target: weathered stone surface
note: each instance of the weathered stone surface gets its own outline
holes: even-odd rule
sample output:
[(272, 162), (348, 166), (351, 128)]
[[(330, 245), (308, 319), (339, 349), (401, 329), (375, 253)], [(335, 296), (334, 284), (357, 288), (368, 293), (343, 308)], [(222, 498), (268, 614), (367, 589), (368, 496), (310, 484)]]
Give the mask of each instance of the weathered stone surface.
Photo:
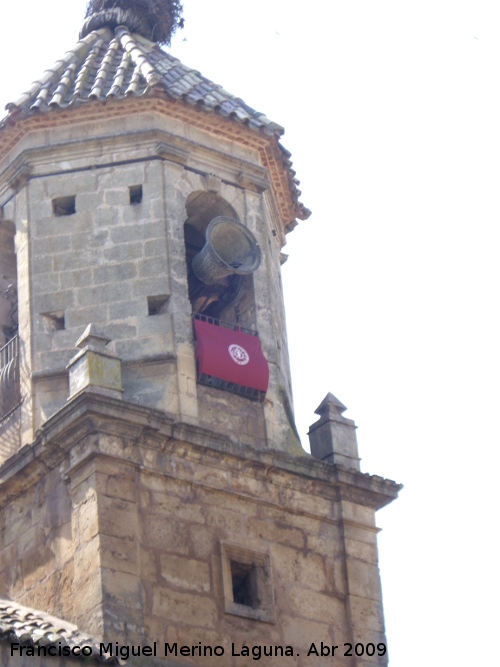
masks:
[[(27, 457), (23, 466), (53, 467), (49, 476), (23, 480), (29, 493), (24, 495), (15, 475), (0, 476), (11, 501), (0, 510), (0, 527), (5, 545), (0, 554), (0, 581), (6, 581), (6, 594), (15, 595), (23, 590), (25, 604), (44, 604), (94, 633), (105, 632), (124, 639), (141, 636), (159, 642), (198, 636), (226, 646), (228, 642), (293, 645), (299, 653), (313, 642), (337, 643), (350, 640), (351, 629), (358, 636), (382, 636), (380, 589), (374, 547), (373, 509), (367, 496), (365, 507), (349, 501), (302, 502), (298, 499), (336, 495), (335, 469), (317, 462), (275, 455), (207, 437), (207, 432), (187, 425), (182, 428), (183, 438), (161, 435), (170, 422), (145, 408), (104, 397), (94, 400), (91, 394), (76, 399), (47, 423), (44, 442), (36, 458)], [(276, 624), (228, 613), (224, 607), (222, 542), (236, 545), (234, 553), (269, 554)], [(351, 484), (359, 483), (368, 494), (369, 479), (353, 474)], [(343, 539), (343, 529), (356, 530), (357, 539)], [(280, 664), (308, 665), (300, 655), (295, 663), (277, 659)], [(373, 480), (372, 491), (378, 499), (380, 480)], [(20, 558), (18, 572), (9, 566), (13, 558)], [(49, 536), (44, 530), (50, 516), (53, 523)], [(60, 475), (65, 470), (70, 484), (63, 484)], [(387, 482), (386, 493), (395, 492)], [(241, 484), (248, 477), (254, 484)], [(284, 505), (283, 498), (296, 499)]]
[(110, 498), (103, 496), (99, 509), (99, 529), (102, 534), (117, 537), (131, 539), (135, 539), (139, 530), (139, 520), (136, 513), (136, 504), (114, 498)]
[(277, 574), (282, 580), (284, 585), (288, 586), (294, 583), (319, 592), (324, 591), (327, 584), (325, 574), (325, 570), (323, 556), (319, 554), (313, 554), (297, 551), (297, 550), (279, 545), (273, 545), (273, 555), (280, 564), (280, 568)]
[(215, 629), (217, 620), (217, 609), (216, 602), (211, 598), (205, 595), (203, 596), (198, 593), (187, 593), (173, 590), (164, 586), (158, 586), (153, 590), (152, 597), (152, 606), (151, 613), (156, 616), (161, 616), (172, 624), (176, 624), (192, 626), (208, 629)]
[(349, 557), (347, 559), (347, 575), (350, 583), (349, 588), (350, 594), (371, 600), (381, 601), (381, 591), (378, 567)]
[(188, 529), (184, 523), (178, 523), (172, 519), (167, 520), (162, 516), (152, 515), (150, 516), (145, 516), (142, 526), (143, 542), (146, 548), (157, 549), (182, 555), (187, 555), (189, 550), (187, 539)]
[(345, 605), (342, 597), (336, 597), (330, 594), (318, 593), (302, 588), (294, 588), (289, 591), (288, 598), (290, 604), (289, 611), (296, 616), (311, 620), (319, 621), (323, 622), (328, 619), (334, 619), (337, 624), (343, 621), (345, 613)]
[[(300, 446), (294, 422), (280, 267), (284, 230), (293, 224), (288, 176), (275, 141), (236, 122), (162, 97), (152, 88), (150, 96), (87, 104), (22, 118), (1, 131), (0, 168), (11, 200), (5, 208), (15, 229), (15, 258), (10, 247), (9, 271), (16, 273), (21, 340), (20, 385), (23, 401), (17, 418), (0, 437), (0, 592), (54, 612), (111, 641), (206, 643), (225, 646), (225, 656), (207, 664), (247, 667), (255, 660), (230, 656), (230, 644), (292, 644), (300, 656), (272, 659), (276, 667), (307, 665), (302, 651), (312, 642), (348, 642), (354, 629), (364, 638), (382, 636), (374, 511), (396, 497), (397, 485), (357, 472), (353, 424), (340, 415), (319, 425), (339, 466), (325, 464), (306, 456)], [(242, 280), (241, 299), (225, 307), (230, 322), (258, 330), (270, 371), (270, 387), (262, 404), (226, 391), (199, 386), (183, 228), (186, 219), (219, 214), (222, 205), (255, 235), (264, 257), (259, 271)], [(110, 341), (107, 350), (87, 348), (75, 359), (74, 345), (92, 321)], [(315, 665), (331, 665), (331, 659), (318, 658)], [(239, 577), (253, 582), (242, 591)], [(189, 657), (183, 664), (201, 664), (201, 660)], [(350, 664), (336, 657), (339, 667)]]
[(206, 562), (199, 560), (194, 560), (166, 554), (160, 556), (160, 575), (166, 583), (173, 587), (206, 593), (210, 593), (211, 585), (210, 570)]
[(300, 550), (304, 549), (305, 543), (305, 537), (302, 531), (285, 525), (280, 525), (273, 522), (251, 520), (246, 523), (250, 533), (259, 537), (267, 542), (276, 542), (290, 546)]
[(350, 595), (350, 606), (351, 618), (355, 631), (363, 632), (368, 631), (384, 634), (384, 624), (383, 611), (381, 601), (377, 606), (372, 599), (360, 598), (354, 595)]
[[(316, 622), (290, 616), (284, 616), (282, 624), (284, 641), (288, 645), (296, 646), (301, 652), (305, 654), (312, 643), (321, 643), (321, 641), (328, 645), (333, 644), (331, 632), (331, 626), (326, 622)], [(331, 664), (331, 657), (328, 663)]]

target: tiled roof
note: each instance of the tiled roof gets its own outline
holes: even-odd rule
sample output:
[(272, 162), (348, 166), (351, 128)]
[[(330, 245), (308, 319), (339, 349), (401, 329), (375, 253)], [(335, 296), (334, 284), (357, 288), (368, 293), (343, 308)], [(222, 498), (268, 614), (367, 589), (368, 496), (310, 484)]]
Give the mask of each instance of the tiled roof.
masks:
[(0, 641), (7, 640), (25, 645), (58, 646), (59, 642), (64, 646), (72, 647), (79, 646), (91, 646), (94, 658), (109, 664), (123, 664), (114, 659), (99, 658), (99, 647), (93, 639), (79, 632), (76, 626), (67, 622), (39, 611), (26, 607), (7, 599), (0, 598)]
[[(70, 108), (92, 100), (104, 101), (129, 97), (144, 97), (151, 91), (162, 91), (170, 98), (243, 124), (252, 130), (268, 136), (275, 146), (278, 168), (285, 170), (291, 207), (285, 203), (284, 213), (286, 229), (291, 230), (295, 225), (293, 218), (307, 219), (311, 213), (300, 201), (300, 192), (288, 151), (279, 142), (283, 128), (200, 74), (161, 49), (158, 45), (135, 31), (129, 15), (118, 7), (100, 16), (90, 18), (84, 27), (81, 38), (73, 49), (47, 71), (19, 98), (5, 107), (9, 113), (0, 126), (5, 127), (10, 119), (33, 115), (38, 112)], [(132, 30), (118, 21), (126, 19)]]
[(26, 93), (6, 107), (11, 114), (17, 111), (31, 112), (59, 107), (64, 108), (76, 103), (92, 99), (104, 101), (111, 98), (122, 98), (130, 95), (142, 96), (158, 85), (171, 97), (236, 120), (252, 128), (279, 137), (283, 132), (283, 128), (203, 76), (199, 72), (184, 65), (157, 45), (136, 33), (131, 33), (126, 26), (121, 25), (114, 28), (104, 27), (91, 31), (78, 42), (76, 46), (36, 81)]

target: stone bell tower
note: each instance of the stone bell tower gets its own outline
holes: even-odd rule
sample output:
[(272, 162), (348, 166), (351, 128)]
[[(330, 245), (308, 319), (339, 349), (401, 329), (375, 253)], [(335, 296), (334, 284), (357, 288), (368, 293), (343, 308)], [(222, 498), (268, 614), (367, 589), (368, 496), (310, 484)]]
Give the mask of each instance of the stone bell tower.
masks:
[[(307, 665), (309, 646), (363, 644), (362, 655), (335, 656), (339, 665), (387, 664), (373, 513), (397, 496), (398, 484), (360, 472), (353, 422), (341, 416), (346, 408), (330, 394), (318, 408), (320, 419), (311, 428), (312, 458), (301, 449), (294, 423), (280, 268), (285, 235), (310, 214), (301, 204), (288, 152), (279, 144), (282, 128), (159, 48), (180, 20), (179, 2), (92, 1), (78, 43), (10, 106), (0, 131), (0, 226), (2, 371), (0, 429), (0, 595), (67, 619), (100, 640), (128, 645), (158, 644), (157, 664), (254, 664), (235, 652), (246, 646), (282, 646), (293, 652), (276, 664)], [(181, 646), (221, 647), (211, 660)], [(330, 664), (321, 655), (314, 664)]]

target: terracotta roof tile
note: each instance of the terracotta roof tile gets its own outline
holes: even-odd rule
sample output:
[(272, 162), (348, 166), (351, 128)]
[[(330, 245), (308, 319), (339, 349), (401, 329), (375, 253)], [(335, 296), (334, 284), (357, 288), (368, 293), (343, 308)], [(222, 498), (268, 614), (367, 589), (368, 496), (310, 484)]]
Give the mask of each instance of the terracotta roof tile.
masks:
[(59, 642), (64, 646), (72, 647), (85, 645), (92, 647), (94, 659), (111, 664), (126, 664), (114, 658), (99, 657), (99, 647), (96, 641), (80, 632), (76, 626), (51, 615), (26, 607), (15, 602), (4, 598), (0, 598), (0, 641), (16, 641), (23, 644), (50, 646), (51, 645), (58, 646)]
[[(246, 104), (241, 100), (164, 51), (155, 43), (136, 33), (132, 33), (122, 24), (115, 28), (101, 27), (88, 33), (60, 60), (33, 83), (28, 91), (6, 106), (9, 114), (0, 124), (0, 128), (5, 125), (11, 116), (28, 115), (57, 108), (67, 108), (93, 99), (105, 101), (110, 98), (123, 98), (129, 96), (143, 96), (153, 89), (162, 89), (171, 98), (183, 101), (187, 104), (200, 106), (205, 110), (244, 124), (252, 130), (263, 133), (278, 140), (284, 132), (283, 128)], [(295, 203), (297, 218), (306, 219), (310, 213), (298, 200), (300, 192), (296, 186), (295, 173), (291, 168), (290, 153), (276, 143), (283, 156), (283, 166), (288, 172), (291, 198)]]
[(78, 42), (76, 46), (43, 75), (18, 99), (7, 105), (8, 112), (22, 111), (26, 113), (58, 107), (63, 108), (88, 99), (104, 99), (108, 97), (124, 97), (129, 94), (143, 95), (154, 86), (161, 86), (171, 97), (184, 99), (189, 103), (202, 103), (205, 108), (233, 117), (241, 122), (251, 122), (251, 127), (276, 136), (282, 135), (283, 129), (247, 105), (242, 101), (202, 76), (199, 72), (184, 65), (180, 61), (164, 51), (156, 44), (130, 31), (124, 26), (118, 26), (113, 30), (107, 27), (92, 31)]

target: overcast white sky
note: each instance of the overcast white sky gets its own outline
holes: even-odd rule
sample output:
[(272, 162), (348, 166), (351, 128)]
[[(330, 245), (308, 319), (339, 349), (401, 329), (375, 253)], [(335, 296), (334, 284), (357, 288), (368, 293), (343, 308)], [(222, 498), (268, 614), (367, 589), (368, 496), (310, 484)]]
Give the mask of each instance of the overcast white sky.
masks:
[[(314, 215), (289, 235), (284, 273), (297, 421), (305, 445), (315, 409), (329, 390), (350, 408), (345, 415), (356, 420), (363, 470), (405, 483), (400, 499), (379, 513), (381, 565), (387, 627), (392, 667), (495, 665), (499, 662), (498, 633), (500, 593), (498, 519), (500, 320), (498, 309), (499, 266), (500, 86), (500, 4), (492, 0), (310, 0), (306, 3), (281, 0), (184, 0), (186, 27), (174, 40), (170, 52), (287, 128), (283, 143), (291, 151), (305, 202)], [(84, 10), (85, 0), (31, 0), (2, 7), (0, 51), (1, 82), (0, 105), (16, 98), (76, 41)]]

